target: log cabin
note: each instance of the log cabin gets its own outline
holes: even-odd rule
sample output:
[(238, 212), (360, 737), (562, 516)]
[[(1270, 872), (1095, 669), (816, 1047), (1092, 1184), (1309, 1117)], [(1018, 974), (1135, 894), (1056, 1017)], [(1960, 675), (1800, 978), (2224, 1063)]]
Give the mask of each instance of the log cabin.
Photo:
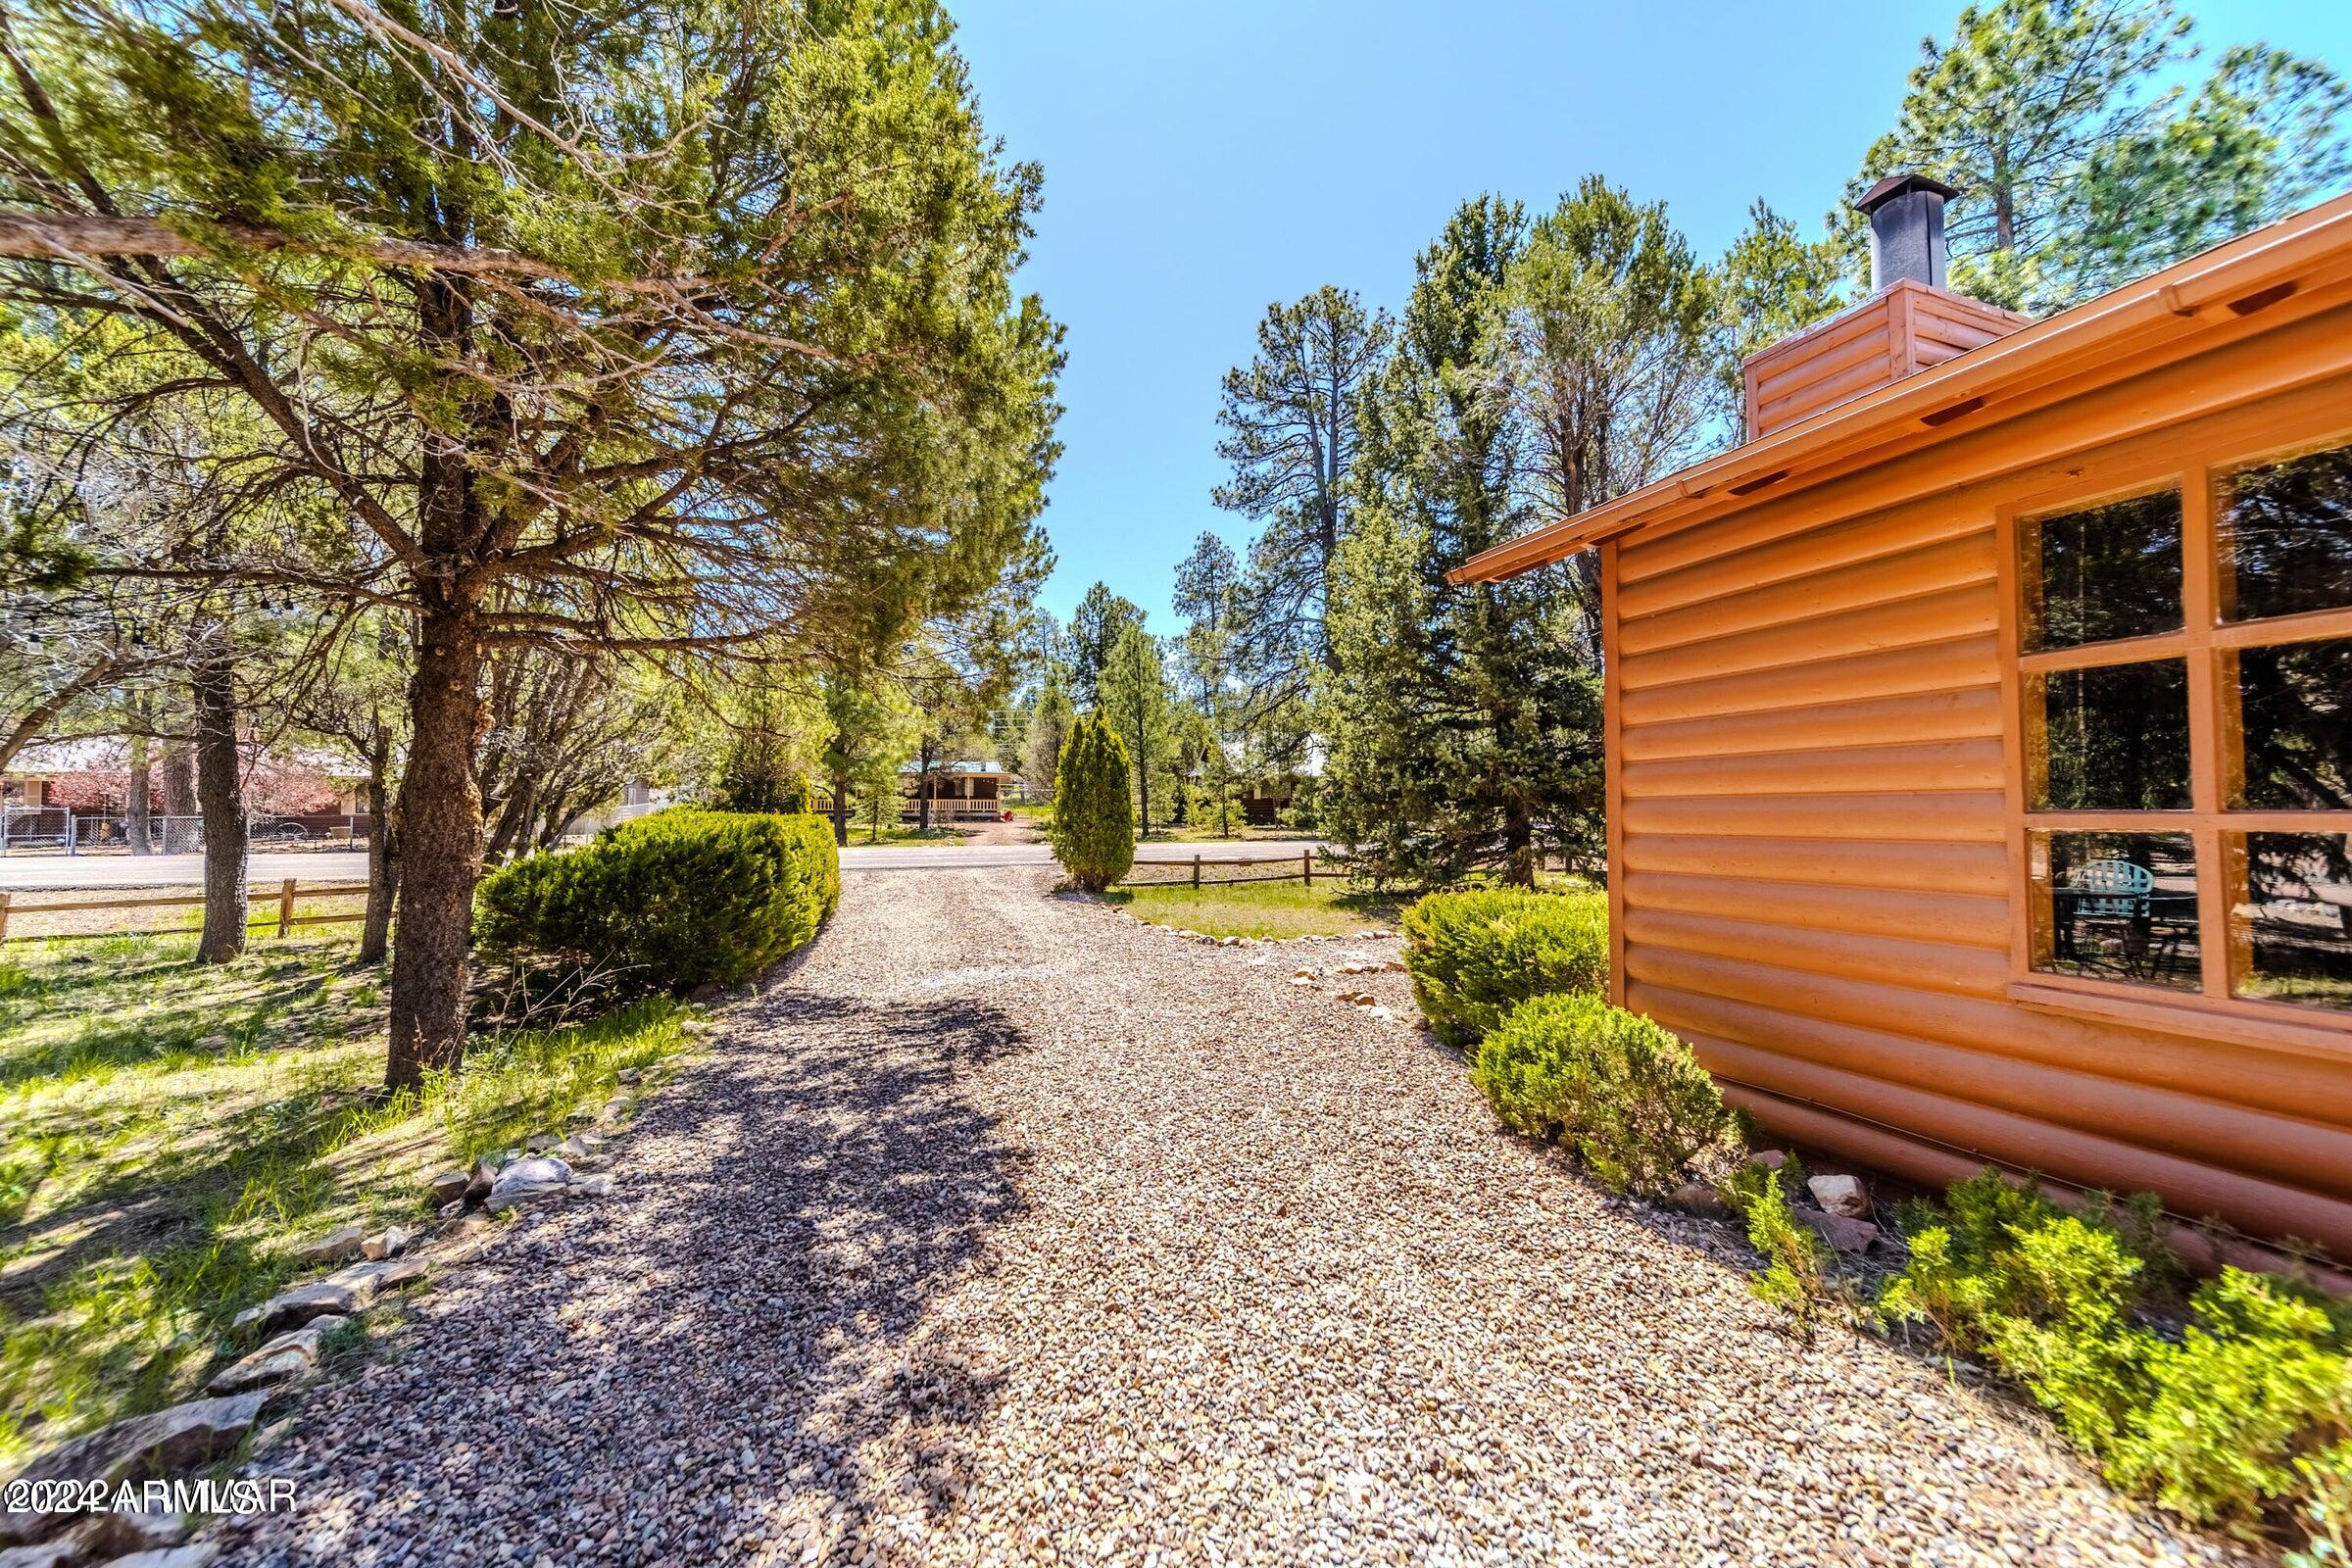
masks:
[(2080, 1189), (2156, 1192), (2174, 1215), (2352, 1261), (2352, 196), (2326, 204), (2036, 322), (1959, 297), (1944, 286), (1943, 185), (1911, 175), (1869, 192), (1875, 291), (1849, 311), (1749, 359), (1742, 444), (1471, 559), (1452, 580), (1483, 583), (1593, 551), (1602, 594), (1613, 999), (1682, 1034), (1732, 1099), (1775, 1135), (1929, 1185), (1994, 1163)]

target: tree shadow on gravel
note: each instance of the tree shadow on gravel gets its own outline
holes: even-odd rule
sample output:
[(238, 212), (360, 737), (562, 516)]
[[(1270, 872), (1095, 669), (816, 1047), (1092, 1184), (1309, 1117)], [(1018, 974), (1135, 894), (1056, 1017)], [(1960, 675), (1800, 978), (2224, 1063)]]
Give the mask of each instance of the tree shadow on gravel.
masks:
[[(620, 1193), (528, 1215), (468, 1280), (486, 1288), (425, 1329), (416, 1350), (380, 1365), (363, 1410), (351, 1399), (305, 1445), (316, 1472), (373, 1516), (413, 1488), (456, 1504), (379, 1522), (432, 1560), (473, 1560), (513, 1542), (520, 1558), (701, 1565), (830, 1543), (838, 1558), (870, 1536), (879, 1561), (920, 1560), (920, 1541), (896, 1535), (908, 1516), (945, 1529), (969, 1477), (969, 1436), (989, 1416), (998, 1378), (954, 1321), (932, 1321), (935, 1298), (983, 1260), (990, 1229), (1023, 1210), (1017, 1182), (1025, 1156), (960, 1090), (958, 1081), (1027, 1045), (1018, 1025), (983, 999), (871, 1003), (778, 989), (734, 1011), (713, 1051), (649, 1101), (617, 1150)], [(351, 1538), (305, 1534), (295, 1521), (292, 1540), (247, 1561), (344, 1560)]]

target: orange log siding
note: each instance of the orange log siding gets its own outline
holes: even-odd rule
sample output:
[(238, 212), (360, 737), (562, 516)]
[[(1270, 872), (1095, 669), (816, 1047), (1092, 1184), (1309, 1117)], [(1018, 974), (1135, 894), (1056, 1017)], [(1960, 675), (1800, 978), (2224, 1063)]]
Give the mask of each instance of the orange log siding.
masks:
[(2187, 467), (2352, 437), (2352, 286), (2339, 264), (2274, 311), (2217, 319), (2203, 336), (2080, 372), (2071, 387), (1927, 439), (1897, 432), (1879, 459), (1738, 498), (1717, 490), (1663, 520), (1602, 539), (1615, 988), (1625, 1004), (1675, 1029), (1768, 1130), (1933, 1183), (1986, 1158), (2083, 1187), (2155, 1190), (2179, 1216), (2216, 1215), (2265, 1239), (2298, 1238), (2352, 1260), (2352, 1015), (2050, 993), (2028, 969), (2016, 599), (2007, 515), (2048, 500), (2159, 481)]

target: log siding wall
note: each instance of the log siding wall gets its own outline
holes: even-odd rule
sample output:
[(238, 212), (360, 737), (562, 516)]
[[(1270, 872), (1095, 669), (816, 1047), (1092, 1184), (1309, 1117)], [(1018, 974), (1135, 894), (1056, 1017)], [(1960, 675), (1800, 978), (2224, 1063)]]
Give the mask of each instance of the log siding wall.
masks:
[[(2225, 1029), (2151, 996), (2153, 1026), (2083, 1007), (2019, 1000), (2025, 921), (2013, 584), (2001, 519), (2038, 496), (2157, 472), (2181, 449), (2267, 451), (2316, 434), (2352, 433), (2352, 307), (2342, 307), (1835, 481), (1671, 531), (1602, 544), (1615, 989), (1622, 1002), (1675, 1029), (1767, 1129), (1924, 1181), (1942, 1181), (1989, 1159), (2084, 1187), (2156, 1190), (2180, 1216), (2217, 1215), (2263, 1238), (2304, 1240), (2352, 1260), (2352, 1019), (2316, 1012), (2304, 1031), (2233, 1018)], [(2256, 354), (2277, 371), (2265, 389), (2216, 408), (2214, 388), (2242, 384)], [(2150, 401), (2170, 398), (2195, 416), (2151, 424)]]

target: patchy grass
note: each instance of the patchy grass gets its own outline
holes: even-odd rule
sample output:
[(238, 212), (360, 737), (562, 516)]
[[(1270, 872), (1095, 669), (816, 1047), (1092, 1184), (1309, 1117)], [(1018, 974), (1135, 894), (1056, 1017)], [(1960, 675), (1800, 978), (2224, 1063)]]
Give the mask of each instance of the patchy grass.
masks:
[(232, 965), (196, 966), (187, 940), (134, 937), (12, 946), (0, 962), (0, 1471), (12, 1470), (29, 1449), (195, 1393), (235, 1312), (280, 1288), (295, 1274), (289, 1248), (334, 1225), (426, 1218), (423, 1179), (433, 1171), (559, 1124), (571, 1106), (609, 1095), (620, 1068), (652, 1064), (685, 1046), (680, 1012), (663, 999), (641, 1004), (589, 1025), (480, 1041), (464, 1071), (387, 1101), (369, 1092), (381, 1079), (384, 972), (349, 964), (355, 936), (348, 930), (262, 942)]
[(1212, 935), (1283, 938), (1316, 935), (1343, 936), (1368, 928), (1394, 929), (1402, 905), (1411, 901), (1411, 895), (1370, 893), (1352, 889), (1335, 875), (1312, 884), (1268, 881), (1193, 889), (1188, 885), (1138, 885), (1111, 890), (1102, 897), (1152, 923)]

